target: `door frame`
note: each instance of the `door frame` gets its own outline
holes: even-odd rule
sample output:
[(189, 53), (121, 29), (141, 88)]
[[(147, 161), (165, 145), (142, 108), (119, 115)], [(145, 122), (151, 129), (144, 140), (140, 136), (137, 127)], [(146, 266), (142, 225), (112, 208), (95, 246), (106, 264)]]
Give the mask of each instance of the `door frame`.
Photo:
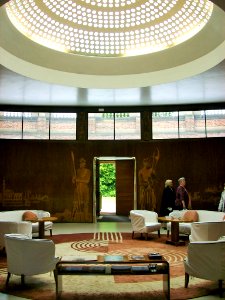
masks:
[(137, 207), (137, 185), (136, 166), (136, 157), (118, 157), (104, 156), (100, 156), (98, 157), (94, 157), (93, 160), (93, 223), (95, 223), (97, 222), (96, 211), (96, 206), (97, 202), (96, 195), (96, 163), (97, 159), (100, 163), (103, 162), (101, 163), (107, 162), (105, 163), (113, 162), (121, 160), (133, 160), (134, 162), (134, 186), (134, 196), (133, 209), (136, 209)]

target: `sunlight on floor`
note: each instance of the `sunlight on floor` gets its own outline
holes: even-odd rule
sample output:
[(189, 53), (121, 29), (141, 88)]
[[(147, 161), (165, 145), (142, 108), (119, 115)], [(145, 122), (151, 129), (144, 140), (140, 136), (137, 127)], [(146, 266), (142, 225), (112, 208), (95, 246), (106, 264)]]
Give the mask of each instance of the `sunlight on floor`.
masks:
[(116, 213), (116, 198), (114, 197), (102, 197), (101, 213)]

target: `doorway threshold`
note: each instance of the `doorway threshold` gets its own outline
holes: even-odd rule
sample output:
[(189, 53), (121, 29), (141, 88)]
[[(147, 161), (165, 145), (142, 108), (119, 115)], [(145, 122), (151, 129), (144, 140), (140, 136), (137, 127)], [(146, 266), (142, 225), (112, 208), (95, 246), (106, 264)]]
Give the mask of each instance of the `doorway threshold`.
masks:
[(127, 216), (123, 216), (110, 213), (111, 214), (107, 214), (101, 215), (97, 218), (97, 222), (130, 222), (130, 218)]
[(116, 216), (116, 212), (111, 212), (101, 211), (100, 214), (102, 216), (108, 215), (113, 216), (113, 215)]

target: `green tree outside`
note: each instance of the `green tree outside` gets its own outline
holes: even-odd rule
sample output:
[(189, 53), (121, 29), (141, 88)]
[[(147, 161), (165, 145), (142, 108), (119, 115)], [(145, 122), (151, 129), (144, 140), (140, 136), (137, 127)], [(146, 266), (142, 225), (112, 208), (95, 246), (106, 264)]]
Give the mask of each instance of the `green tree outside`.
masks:
[(103, 197), (115, 197), (116, 195), (116, 186), (115, 188), (116, 182), (116, 178), (115, 174), (116, 174), (115, 168), (115, 164), (111, 163), (101, 163), (100, 166), (100, 192)]

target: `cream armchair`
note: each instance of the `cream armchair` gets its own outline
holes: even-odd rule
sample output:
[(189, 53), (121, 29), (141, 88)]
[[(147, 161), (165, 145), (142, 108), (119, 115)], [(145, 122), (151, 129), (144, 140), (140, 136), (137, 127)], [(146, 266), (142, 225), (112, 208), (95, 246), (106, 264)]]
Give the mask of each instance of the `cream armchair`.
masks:
[(225, 236), (225, 221), (221, 221), (217, 222), (195, 222), (191, 224), (191, 233), (189, 237), (190, 242), (197, 241), (214, 241), (218, 240), (221, 236)]
[(20, 221), (0, 221), (0, 251), (5, 250), (5, 237), (4, 239), (5, 234), (16, 233), (27, 235), (30, 238), (32, 238), (32, 225), (30, 222)]
[(29, 239), (26, 235), (16, 234), (5, 234), (5, 243), (7, 259), (7, 264), (8, 274), (6, 282), (6, 288), (8, 284), (11, 274), (21, 276), (21, 283), (24, 284), (25, 280), (25, 276), (35, 275), (40, 274), (47, 273), (53, 270), (55, 276), (55, 267), (60, 258), (55, 258), (55, 245), (52, 240), (38, 239)]
[[(194, 217), (193, 222), (221, 222), (225, 223), (224, 222), (225, 213), (223, 212), (214, 211), (202, 210), (192, 210), (193, 215)], [(179, 233), (187, 235), (191, 235), (191, 227), (193, 223), (191, 222), (183, 222), (179, 223)], [(180, 210), (175, 210), (168, 215), (171, 217), (177, 218), (179, 219), (183, 219), (185, 214), (191, 211), (189, 210), (184, 210), (178, 211)], [(171, 224), (169, 221), (167, 224), (167, 233), (168, 237), (171, 230)]]
[(217, 241), (207, 241), (191, 242), (188, 246), (187, 256), (184, 261), (185, 275), (185, 287), (188, 287), (189, 280), (189, 276), (191, 276), (208, 280), (218, 281), (219, 285), (219, 291), (221, 298), (223, 293), (222, 286), (223, 280), (225, 280), (225, 240), (219, 240)]
[[(50, 217), (50, 212), (42, 210), (13, 210), (11, 211), (4, 211), (0, 212), (0, 222), (10, 222), (12, 221), (15, 222), (29, 221), (35, 214), (36, 218), (40, 219), (44, 217)], [(37, 237), (39, 230), (39, 223), (37, 222), (32, 222), (32, 232), (34, 236), (36, 235)], [(45, 231), (50, 231), (50, 235), (52, 236), (52, 231), (53, 223), (50, 221), (45, 221), (44, 225), (45, 229)], [(12, 233), (23, 233), (25, 232), (14, 231)], [(10, 233), (11, 232), (4, 232), (6, 233)], [(1, 233), (1, 229), (0, 227), (0, 231)]]
[(135, 231), (136, 233), (145, 234), (145, 238), (147, 241), (148, 235), (151, 231), (152, 232), (158, 231), (158, 235), (160, 238), (160, 233), (161, 223), (158, 222), (158, 215), (157, 213), (153, 211), (143, 210), (131, 210), (130, 212), (130, 216), (132, 228), (132, 238), (134, 238)]

